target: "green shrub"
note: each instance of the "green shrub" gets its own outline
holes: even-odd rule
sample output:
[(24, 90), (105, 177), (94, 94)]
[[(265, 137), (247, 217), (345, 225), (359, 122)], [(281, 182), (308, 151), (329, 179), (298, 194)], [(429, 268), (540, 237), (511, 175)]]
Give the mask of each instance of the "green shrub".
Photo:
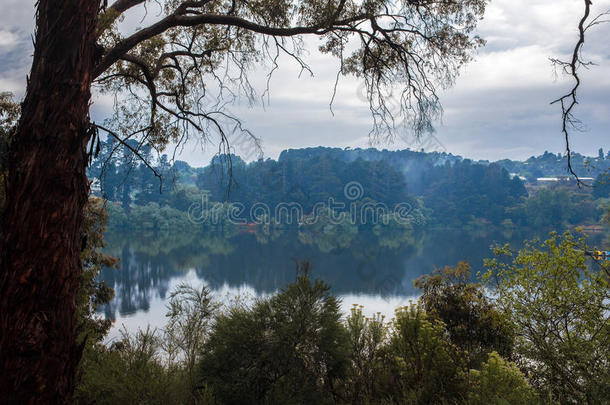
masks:
[(513, 352), (515, 336), (510, 323), (506, 317), (493, 303), (486, 295), (481, 285), (469, 281), (471, 277), (470, 266), (467, 262), (460, 262), (457, 266), (453, 267), (448, 266), (432, 274), (421, 277), (414, 283), (423, 291), (419, 301), (428, 315), (442, 321), (445, 325), (451, 342), (457, 346), (468, 355), (468, 368), (477, 368), (487, 360), (489, 353), (496, 351), (506, 358), (510, 358)]
[(461, 402), (466, 398), (468, 390), (466, 376), (464, 371), (465, 361), (458, 348), (449, 341), (444, 323), (436, 319), (428, 317), (420, 306), (413, 305), (397, 309), (391, 327), (390, 337), (387, 355), (390, 359), (393, 378), (392, 384), (385, 389), (393, 399), (393, 403), (425, 404), (434, 403)]
[(256, 404), (265, 403), (298, 404), (316, 404), (333, 403), (341, 380), (345, 375), (349, 354), (347, 332), (341, 322), (339, 303), (329, 292), (329, 287), (320, 281), (311, 282), (307, 277), (303, 276), (280, 293), (270, 298), (257, 301), (252, 308), (234, 307), (225, 314), (218, 317), (208, 341), (206, 351), (200, 365), (202, 381), (212, 388), (218, 402), (224, 404)]
[[(508, 314), (517, 334), (516, 350), (521, 360), (521, 365), (532, 379), (534, 385), (545, 396), (549, 395), (561, 403), (576, 404), (585, 403), (592, 404), (607, 403), (610, 396), (610, 299), (609, 268), (604, 264), (587, 265), (584, 252), (588, 249), (583, 238), (577, 238), (567, 231), (561, 236), (553, 233), (549, 239), (540, 245), (531, 241), (513, 257), (511, 264), (495, 259), (487, 262), (488, 272), (486, 277), (495, 289), (498, 305)], [(513, 252), (507, 246), (496, 250), (496, 254), (513, 256)]]
[(521, 372), (515, 364), (505, 361), (498, 353), (492, 352), (489, 356), (488, 361), (483, 364), (480, 371), (476, 370), (471, 371), (471, 378), (473, 386), (469, 403), (475, 405), (486, 405), (490, 404), (501, 405), (532, 405), (537, 403), (541, 403), (534, 390), (530, 385), (525, 376)]
[(101, 344), (89, 349), (84, 356), (82, 366), (83, 373), (80, 383), (77, 387), (74, 398), (75, 404), (158, 404), (163, 405), (184, 403), (181, 390), (183, 380), (178, 372), (164, 368), (159, 357), (159, 339), (155, 332), (148, 329), (144, 331), (139, 331), (133, 337), (124, 332), (122, 339), (108, 348)]

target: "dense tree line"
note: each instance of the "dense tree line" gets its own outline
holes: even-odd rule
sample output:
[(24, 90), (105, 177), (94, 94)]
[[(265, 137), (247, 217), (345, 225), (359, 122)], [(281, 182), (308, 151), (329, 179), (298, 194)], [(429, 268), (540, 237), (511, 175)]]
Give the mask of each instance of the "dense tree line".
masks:
[[(158, 156), (150, 145), (140, 145), (134, 140), (128, 140), (123, 144), (110, 137), (105, 140), (99, 142), (97, 158), (93, 160), (88, 169), (88, 175), (95, 183), (94, 194), (98, 194), (107, 200), (120, 202), (127, 210), (132, 204), (145, 205), (151, 202), (161, 202), (164, 198), (163, 192), (167, 193), (175, 186), (176, 176), (166, 154)], [(153, 166), (143, 164), (141, 159), (153, 162)], [(133, 150), (138, 150), (138, 155), (134, 154)]]
[(434, 218), (437, 223), (447, 226), (465, 224), (477, 218), (485, 219), (492, 224), (498, 224), (507, 218), (507, 209), (519, 203), (522, 197), (526, 197), (527, 193), (522, 181), (516, 177), (511, 178), (506, 170), (495, 164), (487, 166), (465, 160), (450, 164), (435, 166), (422, 175), (423, 182), (427, 185), (423, 191), (425, 206), (432, 209)]
[[(593, 185), (593, 198), (610, 198), (610, 172), (606, 172), (601, 174), (597, 176)], [(610, 160), (610, 157), (607, 159)]]
[(560, 230), (569, 226), (585, 224), (597, 224), (600, 220), (607, 203), (602, 200), (595, 201), (589, 189), (579, 189), (573, 185), (567, 186), (549, 187), (540, 189), (534, 192), (526, 199), (510, 208), (508, 216), (514, 224), (520, 227), (531, 227), (536, 229), (553, 230)]
[[(261, 203), (268, 208), (268, 221), (281, 222), (287, 218), (274, 218), (275, 210), (284, 204), (287, 214), (295, 203), (306, 216), (320, 203), (338, 212), (349, 211), (354, 203), (356, 212), (363, 212), (363, 205), (383, 204), (390, 213), (398, 203), (407, 206), (420, 225), (451, 228), (460, 227), (477, 230), (500, 226), (505, 228), (526, 227), (547, 231), (580, 225), (598, 223), (608, 199), (608, 185), (604, 174), (600, 174), (592, 187), (577, 188), (575, 182), (559, 181), (551, 185), (532, 185), (511, 174), (499, 163), (476, 162), (448, 154), (365, 149), (314, 148), (284, 151), (278, 160), (266, 159), (248, 163), (234, 155), (216, 156), (208, 166), (196, 169), (181, 160), (170, 164), (167, 155), (161, 155), (151, 169), (138, 161), (129, 148), (110, 140), (101, 143), (100, 157), (91, 165), (90, 176), (99, 179), (100, 194), (119, 204), (111, 210), (110, 227), (155, 227), (169, 225), (176, 228), (188, 226), (187, 212), (193, 205), (225, 203), (241, 204), (241, 219), (251, 222), (255, 220), (250, 210)], [(356, 199), (346, 194), (346, 186), (355, 181), (359, 187)], [(150, 158), (154, 151), (143, 147), (140, 153)], [(549, 153), (539, 159), (547, 162)]]
[[(350, 161), (360, 158), (366, 160), (385, 161), (404, 173), (410, 186), (410, 192), (420, 193), (420, 183), (416, 180), (420, 174), (434, 166), (443, 165), (448, 162), (453, 163), (464, 160), (463, 157), (444, 152), (429, 152), (410, 150), (411, 149), (392, 151), (387, 150), (351, 148), (343, 149), (339, 148), (315, 147), (316, 148), (291, 149), (284, 151), (280, 154), (279, 160), (292, 159), (306, 159), (320, 155), (329, 155), (341, 160)], [(494, 162), (512, 174), (517, 174), (534, 183), (537, 177), (548, 177), (567, 176), (567, 155), (560, 153), (556, 154), (546, 151), (538, 156), (532, 156), (524, 161), (505, 159)], [(596, 177), (610, 169), (610, 150), (606, 156), (601, 148), (597, 157), (589, 157), (575, 152), (571, 153), (571, 164), (577, 174), (581, 177)], [(480, 160), (474, 162), (485, 165), (490, 165), (489, 160)]]
[(210, 191), (213, 200), (218, 201), (225, 199), (245, 203), (247, 208), (256, 202), (261, 202), (273, 207), (281, 203), (294, 202), (302, 205), (306, 213), (310, 212), (316, 203), (328, 203), (329, 199), (347, 206), (353, 201), (346, 196), (345, 186), (352, 181), (358, 182), (362, 188), (363, 194), (356, 199), (368, 198), (385, 204), (389, 207), (405, 202), (415, 204), (408, 194), (403, 175), (384, 161), (367, 161), (360, 159), (348, 163), (328, 155), (319, 155), (306, 160), (296, 159), (275, 161), (270, 159), (257, 161), (247, 164), (234, 155), (229, 163), (226, 157), (216, 158), (198, 176), (197, 184), (200, 189)]

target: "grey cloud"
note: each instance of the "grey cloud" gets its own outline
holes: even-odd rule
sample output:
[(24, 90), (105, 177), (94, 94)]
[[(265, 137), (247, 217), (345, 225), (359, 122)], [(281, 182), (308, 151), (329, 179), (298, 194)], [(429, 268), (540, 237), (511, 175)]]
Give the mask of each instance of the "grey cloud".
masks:
[[(559, 128), (560, 111), (548, 103), (563, 93), (570, 85), (570, 80), (560, 76), (555, 83), (548, 57), (568, 56), (576, 39), (575, 25), (580, 15), (581, 2), (570, 0), (493, 0), (478, 32), (489, 41), (487, 46), (479, 51), (477, 60), (467, 67), (453, 89), (442, 93), (442, 101), (446, 112), (442, 124), (437, 125), (437, 136), (449, 151), (478, 159), (525, 158), (545, 150), (560, 152), (564, 147)], [(265, 107), (246, 108), (242, 103), (229, 108), (262, 140), (266, 156), (276, 157), (282, 149), (318, 145), (367, 147), (371, 120), (366, 106), (357, 96), (359, 81), (349, 77), (341, 80), (333, 117), (328, 108), (336, 71), (336, 61), (315, 51), (319, 41), (313, 39), (307, 41), (308, 48), (314, 49), (307, 58), (316, 76), (312, 79), (305, 77), (297, 79), (299, 69), (286, 58), (271, 83), (271, 104)], [(577, 115), (586, 123), (587, 131), (573, 135), (574, 150), (594, 154), (600, 146), (608, 150), (608, 132), (610, 117), (610, 55), (606, 41), (610, 34), (610, 24), (604, 24), (591, 31), (584, 48), (585, 56), (599, 64), (583, 74), (583, 87)], [(34, 0), (2, 0), (4, 8), (0, 18), (2, 30), (18, 34), (18, 46), (0, 47), (0, 84), (22, 91), (32, 51), (30, 35), (33, 28)], [(198, 165), (205, 164), (218, 149), (212, 140), (203, 149), (193, 143), (185, 148), (181, 158)], [(97, 101), (91, 114), (98, 122), (110, 114), (110, 104), (106, 101)], [(142, 12), (134, 12), (123, 23), (124, 32), (132, 32), (140, 23)], [(261, 68), (252, 73), (253, 81), (263, 90), (266, 71)], [(610, 0), (599, 0), (593, 3), (596, 11), (610, 10)], [(151, 9), (146, 21), (157, 19), (155, 9)], [(388, 147), (397, 148), (413, 145), (398, 142)]]

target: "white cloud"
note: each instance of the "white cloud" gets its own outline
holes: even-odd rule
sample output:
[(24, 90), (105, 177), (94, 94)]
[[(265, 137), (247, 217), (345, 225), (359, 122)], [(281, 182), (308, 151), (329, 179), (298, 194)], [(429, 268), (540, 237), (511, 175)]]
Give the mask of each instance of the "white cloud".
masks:
[(9, 31), (4, 30), (0, 30), (0, 48), (7, 48), (11, 49), (13, 48), (17, 45), (19, 37), (14, 33)]

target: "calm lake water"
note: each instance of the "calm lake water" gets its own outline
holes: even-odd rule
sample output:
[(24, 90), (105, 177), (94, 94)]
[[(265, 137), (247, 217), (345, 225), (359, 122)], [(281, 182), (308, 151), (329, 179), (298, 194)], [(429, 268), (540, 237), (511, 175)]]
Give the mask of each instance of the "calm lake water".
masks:
[[(417, 298), (418, 292), (413, 285), (414, 280), (443, 266), (456, 264), (460, 261), (470, 261), (474, 273), (483, 270), (483, 260), (492, 256), (490, 245), (509, 243), (518, 249), (524, 239), (531, 239), (535, 235), (505, 231), (475, 231), (471, 229), (427, 231), (411, 235), (379, 235), (372, 232), (359, 233), (348, 242), (336, 243), (340, 236), (322, 237), (312, 244), (305, 243), (295, 229), (274, 236), (245, 232), (230, 236), (219, 234), (193, 234), (179, 231), (152, 233), (107, 233), (105, 237), (108, 245), (106, 252), (120, 258), (120, 270), (104, 269), (99, 277), (115, 290), (115, 299), (102, 310), (106, 317), (116, 320), (109, 337), (114, 340), (123, 324), (131, 333), (148, 325), (160, 328), (165, 324), (166, 300), (174, 287), (184, 282), (197, 286), (207, 284), (219, 301), (229, 302), (237, 297), (248, 300), (276, 292), (296, 278), (295, 261), (310, 261), (310, 277), (319, 278), (330, 284), (334, 293), (341, 297), (344, 311), (348, 312), (353, 303), (363, 305), (365, 313), (379, 312), (391, 316), (395, 308)], [(591, 237), (592, 243), (602, 239), (603, 234)]]

